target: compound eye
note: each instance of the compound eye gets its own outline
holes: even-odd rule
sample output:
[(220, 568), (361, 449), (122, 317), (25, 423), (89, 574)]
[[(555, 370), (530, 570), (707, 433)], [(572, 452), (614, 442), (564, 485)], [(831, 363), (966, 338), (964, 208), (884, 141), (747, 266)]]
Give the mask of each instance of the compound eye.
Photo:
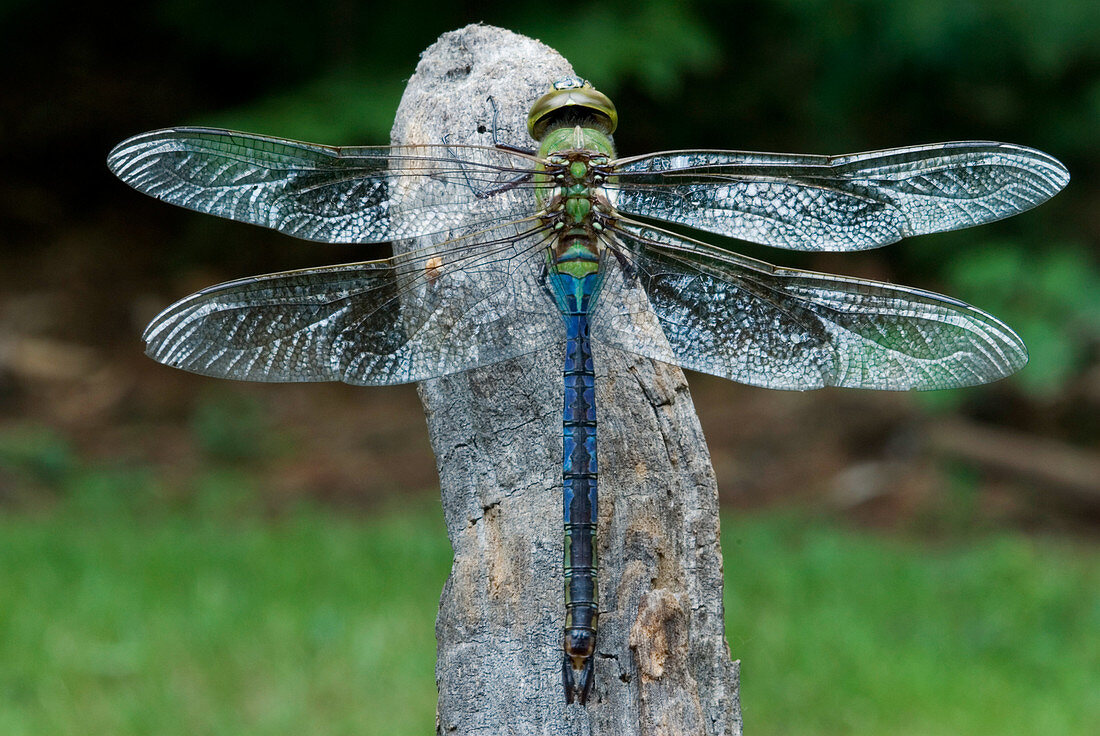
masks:
[(570, 111), (582, 110), (591, 116), (595, 125), (603, 129), (609, 136), (617, 126), (617, 112), (614, 105), (609, 98), (598, 91), (587, 81), (577, 78), (568, 78), (554, 84), (549, 92), (537, 100), (531, 108), (528, 119), (528, 130), (533, 139), (541, 140), (552, 122), (563, 115), (568, 116)]

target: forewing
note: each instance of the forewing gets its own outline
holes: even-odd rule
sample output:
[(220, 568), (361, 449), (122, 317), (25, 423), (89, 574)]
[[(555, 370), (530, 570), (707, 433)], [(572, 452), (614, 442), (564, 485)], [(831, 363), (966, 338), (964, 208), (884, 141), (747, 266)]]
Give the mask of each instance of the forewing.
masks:
[(963, 228), (1005, 218), (1041, 204), (1062, 189), (1070, 178), (1064, 166), (1051, 156), (1031, 148), (996, 142), (954, 142), (838, 156), (793, 155), (724, 151), (683, 151), (662, 153), (620, 160), (617, 166), (617, 180), (609, 184), (617, 208), (624, 212), (678, 223), (717, 234), (788, 249), (816, 251), (860, 250), (881, 246), (909, 236)]
[[(515, 189), (535, 166), (532, 157), (491, 147), (434, 145), (340, 148), (210, 128), (175, 128), (137, 135), (118, 145), (109, 155), (108, 165), (124, 182), (151, 196), (193, 210), (267, 227), (307, 240), (350, 243), (380, 242), (448, 232), (459, 223), (485, 225), (528, 216), (533, 210), (533, 196), (517, 197)], [(423, 178), (433, 179), (431, 201), (410, 193)]]
[(591, 328), (593, 340), (686, 368), (768, 388), (804, 390), (828, 386), (891, 390), (952, 388), (990, 382), (1013, 373), (1026, 363), (1028, 353), (1019, 337), (997, 319), (962, 302), (930, 292), (864, 280), (778, 268), (660, 230), (635, 224), (623, 224), (611, 238), (619, 257), (607, 258), (606, 275)]
[(449, 244), (378, 261), (302, 270), (243, 279), (205, 289), (167, 308), (146, 328), (147, 353), (161, 363), (205, 375), (243, 380), (279, 382), (338, 381), (365, 386), (414, 382), (499, 362), (564, 340), (563, 321), (539, 280), (544, 235), (536, 233), (520, 241), (512, 238), (485, 239), (474, 249), (465, 244)]

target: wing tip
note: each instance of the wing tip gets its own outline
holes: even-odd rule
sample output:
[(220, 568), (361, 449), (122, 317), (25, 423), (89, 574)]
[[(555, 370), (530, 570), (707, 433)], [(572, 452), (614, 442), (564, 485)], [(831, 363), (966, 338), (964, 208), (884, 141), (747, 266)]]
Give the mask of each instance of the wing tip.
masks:
[(1045, 182), (1047, 186), (1040, 192), (1042, 196), (1035, 201), (1035, 205), (1041, 204), (1054, 196), (1067, 186), (1071, 178), (1068, 168), (1057, 158), (1039, 149), (1016, 144), (997, 143), (998, 149), (1012, 151), (1011, 155), (1023, 158), (1027, 164), (1021, 163), (1022, 168)]
[(179, 134), (181, 129), (177, 128), (166, 128), (141, 133), (128, 137), (113, 147), (107, 155), (107, 166), (115, 175), (125, 180), (122, 172), (126, 165), (140, 156), (147, 148), (149, 144), (155, 141), (170, 138)]
[(918, 390), (933, 390), (941, 388), (968, 388), (994, 383), (1010, 377), (1024, 368), (1029, 361), (1029, 352), (1022, 338), (1002, 321), (971, 306), (987, 324), (984, 329), (976, 330), (976, 334), (984, 338), (985, 350), (976, 346), (969, 354), (973, 356), (970, 362), (977, 365), (971, 372), (971, 380), (960, 380), (948, 386), (938, 386), (934, 385), (914, 387)]

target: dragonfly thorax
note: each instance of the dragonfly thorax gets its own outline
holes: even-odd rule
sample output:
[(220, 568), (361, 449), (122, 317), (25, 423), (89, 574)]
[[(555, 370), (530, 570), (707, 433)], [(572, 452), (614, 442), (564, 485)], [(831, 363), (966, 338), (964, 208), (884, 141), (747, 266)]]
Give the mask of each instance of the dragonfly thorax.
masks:
[(586, 270), (594, 267), (599, 259), (599, 233), (611, 224), (614, 208), (604, 188), (610, 169), (608, 155), (599, 150), (583, 147), (587, 140), (586, 131), (578, 126), (570, 132), (570, 144), (576, 147), (555, 152), (546, 157), (543, 179), (535, 189), (543, 211), (542, 220), (555, 234), (551, 249), (551, 261), (560, 268), (575, 268), (579, 265)]

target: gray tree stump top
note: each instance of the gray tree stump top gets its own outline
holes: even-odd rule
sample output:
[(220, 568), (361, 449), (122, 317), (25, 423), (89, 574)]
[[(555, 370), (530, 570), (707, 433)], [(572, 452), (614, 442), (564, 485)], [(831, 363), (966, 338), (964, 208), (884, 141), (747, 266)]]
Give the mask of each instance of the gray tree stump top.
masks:
[[(601, 615), (594, 688), (587, 706), (565, 705), (561, 685), (563, 607), (562, 548), (562, 345), (549, 345), (543, 352), (419, 385), (441, 480), (443, 509), (455, 557), (437, 617), (438, 734), (642, 734), (739, 735), (738, 663), (732, 662), (723, 636), (722, 576), (716, 483), (687, 386), (680, 369), (595, 346), (599, 432), (600, 500), (598, 543)], [(498, 142), (533, 148), (526, 131), (527, 110), (554, 80), (573, 74), (568, 62), (546, 45), (499, 28), (473, 25), (444, 35), (425, 52), (405, 92), (391, 135), (392, 143), (493, 143), (494, 127)]]

